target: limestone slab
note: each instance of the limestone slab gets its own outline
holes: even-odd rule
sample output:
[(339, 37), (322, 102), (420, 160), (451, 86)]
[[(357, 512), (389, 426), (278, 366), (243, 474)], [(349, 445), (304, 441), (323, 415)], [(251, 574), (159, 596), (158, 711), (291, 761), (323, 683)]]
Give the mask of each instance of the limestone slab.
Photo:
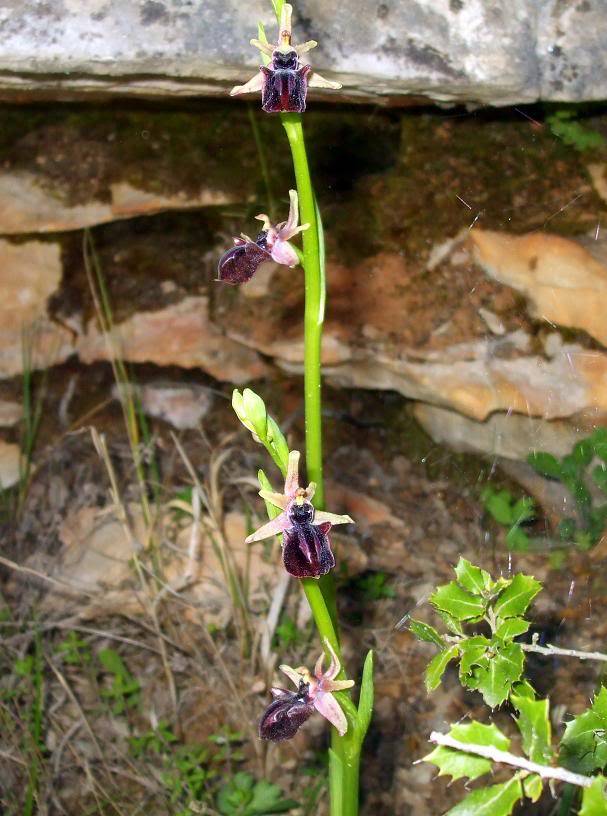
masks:
[[(116, 0), (25, 0), (6, 0), (0, 9), (0, 93), (88, 94), (138, 94), (166, 96), (224, 94), (228, 87), (247, 79), (260, 60), (249, 44), (260, 19), (266, 26), (271, 39), (276, 36), (271, 4), (265, 0), (190, 3), (179, 0), (140, 0), (126, 4)], [(390, 101), (417, 94), (439, 101), (472, 101), (501, 105), (537, 99), (542, 83), (536, 51), (537, 4), (532, 0), (411, 0), (407, 3), (351, 0), (336, 6), (317, 0), (303, 0), (295, 5), (294, 40), (318, 39), (322, 46), (314, 54), (314, 65), (323, 73), (344, 83), (343, 100)], [(580, 81), (571, 91), (579, 95), (588, 92)]]

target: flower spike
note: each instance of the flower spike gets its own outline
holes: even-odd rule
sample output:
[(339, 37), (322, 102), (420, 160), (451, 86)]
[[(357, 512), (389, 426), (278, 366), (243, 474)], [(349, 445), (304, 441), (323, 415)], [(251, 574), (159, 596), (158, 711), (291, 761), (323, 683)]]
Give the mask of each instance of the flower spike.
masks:
[(232, 284), (244, 283), (250, 280), (259, 266), (264, 262), (272, 261), (292, 268), (300, 262), (296, 251), (289, 240), (309, 227), (309, 224), (298, 226), (299, 209), (297, 190), (289, 190), (290, 204), (289, 215), (286, 221), (273, 225), (265, 213), (255, 217), (263, 223), (263, 229), (254, 240), (243, 234), (238, 238), (234, 238), (235, 246), (223, 254), (218, 265), (218, 280)]
[(308, 41), (300, 45), (293, 45), (291, 20), (292, 14), (292, 5), (285, 3), (282, 8), (278, 42), (274, 46), (255, 38), (249, 42), (269, 59), (268, 65), (260, 66), (259, 72), (244, 85), (236, 86), (229, 92), (232, 96), (246, 93), (262, 91), (262, 109), (267, 112), (305, 112), (307, 91), (308, 87), (328, 88), (337, 90), (342, 87), (340, 83), (327, 80), (312, 70), (311, 66), (301, 61), (301, 57), (317, 46), (316, 41)]
[(294, 669), (286, 665), (280, 665), (280, 669), (294, 684), (298, 689), (297, 693), (274, 687), (271, 692), (276, 698), (265, 711), (261, 721), (259, 731), (261, 738), (277, 741), (291, 738), (315, 710), (328, 720), (338, 731), (341, 737), (347, 732), (348, 724), (347, 719), (333, 692), (351, 688), (354, 684), (353, 680), (335, 680), (341, 669), (340, 661), (328, 640), (325, 640), (325, 646), (331, 656), (331, 661), (328, 670), (323, 673), (324, 653), (318, 658), (313, 675), (304, 666)]
[(299, 451), (290, 451), (288, 461), (288, 466), (283, 494), (262, 490), (258, 492), (261, 497), (283, 511), (278, 516), (265, 524), (246, 539), (244, 543), (251, 543), (265, 539), (278, 534), (283, 534), (283, 560), (287, 572), (297, 578), (313, 577), (318, 578), (331, 570), (336, 564), (331, 548), (329, 532), (333, 525), (349, 523), (354, 523), (349, 515), (338, 515), (322, 511), (316, 511), (311, 502), (315, 489), (315, 483), (310, 483), (307, 488), (299, 487)]

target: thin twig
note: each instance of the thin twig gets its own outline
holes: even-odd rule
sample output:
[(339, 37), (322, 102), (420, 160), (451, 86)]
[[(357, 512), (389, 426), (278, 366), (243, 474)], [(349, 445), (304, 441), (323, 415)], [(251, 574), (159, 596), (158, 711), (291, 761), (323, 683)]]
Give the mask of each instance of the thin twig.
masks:
[(548, 644), (547, 646), (541, 646), (535, 643), (528, 644), (524, 643), (519, 644), (524, 651), (537, 653), (550, 656), (559, 656), (574, 657), (583, 660), (594, 660), (607, 662), (607, 654), (599, 652), (588, 652), (577, 650), (565, 649)]
[[(531, 644), (518, 642), (523, 651), (537, 653), (549, 656), (558, 656), (573, 657), (582, 660), (591, 660), (607, 662), (607, 653), (602, 653), (597, 651), (589, 652), (580, 650), (566, 649), (549, 644), (545, 646), (540, 646), (537, 642), (538, 635), (534, 635)], [(457, 644), (467, 639), (460, 636), (447, 636), (443, 637), (447, 642)]]
[(494, 747), (467, 743), (462, 742), (442, 733), (433, 731), (430, 736), (430, 741), (438, 745), (455, 749), (470, 754), (480, 756), (498, 763), (505, 764), (520, 768), (530, 773), (534, 773), (545, 779), (555, 779), (582, 787), (588, 788), (594, 783), (594, 778), (573, 773), (563, 768), (542, 765), (505, 751), (500, 750)]
[(23, 760), (18, 758), (7, 752), (0, 750), (0, 759), (1, 759), (15, 763), (24, 767), (28, 767), (28, 763)]

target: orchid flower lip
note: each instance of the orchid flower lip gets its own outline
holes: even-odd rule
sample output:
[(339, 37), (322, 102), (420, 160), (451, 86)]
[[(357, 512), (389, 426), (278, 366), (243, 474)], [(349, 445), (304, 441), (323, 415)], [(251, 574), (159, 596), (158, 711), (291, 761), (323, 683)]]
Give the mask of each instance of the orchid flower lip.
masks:
[(320, 656), (316, 663), (313, 675), (305, 666), (294, 669), (286, 665), (280, 665), (280, 669), (297, 687), (300, 692), (302, 688), (306, 689), (306, 701), (310, 704), (337, 729), (342, 737), (346, 732), (348, 725), (346, 717), (333, 692), (346, 690), (354, 685), (354, 680), (335, 680), (341, 670), (341, 665), (338, 657), (328, 640), (325, 640), (325, 647), (331, 657), (330, 666), (323, 672), (324, 656), (324, 651)]
[(313, 40), (297, 45), (292, 44), (292, 29), (291, 24), (292, 6), (285, 3), (282, 8), (278, 40), (274, 45), (254, 38), (249, 42), (269, 59), (268, 65), (261, 65), (259, 72), (243, 85), (234, 87), (230, 92), (231, 96), (262, 91), (262, 109), (267, 112), (305, 112), (308, 87), (328, 88), (336, 90), (341, 88), (341, 84), (324, 78), (312, 70), (311, 66), (302, 61), (301, 57), (318, 45)]
[(297, 190), (289, 190), (289, 214), (287, 220), (273, 226), (267, 214), (259, 214), (256, 219), (262, 221), (262, 229), (253, 241), (245, 232), (237, 238), (233, 238), (234, 247), (223, 254), (219, 261), (217, 280), (231, 284), (239, 284), (248, 282), (262, 263), (270, 261), (293, 268), (299, 264), (299, 256), (289, 240), (309, 227), (309, 224), (298, 226), (299, 214)]
[(329, 572), (335, 565), (335, 559), (331, 549), (329, 534), (332, 526), (353, 522), (349, 515), (340, 515), (316, 510), (312, 504), (315, 487), (314, 483), (310, 483), (307, 488), (300, 487), (298, 471), (300, 452), (295, 450), (290, 452), (283, 494), (262, 490), (258, 494), (265, 500), (279, 508), (282, 512), (246, 538), (244, 543), (251, 543), (262, 540), (281, 533), (283, 537), (282, 553), (284, 565), (288, 573), (294, 577), (301, 578), (311, 577), (317, 578)]

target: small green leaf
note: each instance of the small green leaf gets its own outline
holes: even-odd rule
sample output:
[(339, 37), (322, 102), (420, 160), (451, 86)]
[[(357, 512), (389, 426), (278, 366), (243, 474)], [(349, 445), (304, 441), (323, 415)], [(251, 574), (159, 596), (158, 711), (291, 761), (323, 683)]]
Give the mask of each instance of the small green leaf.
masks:
[(506, 700), (510, 692), (512, 684), (519, 680), (523, 671), (524, 655), (520, 645), (516, 643), (502, 644), (497, 648), (494, 656), (482, 659), (481, 664), (473, 668), (472, 673), (473, 683), (469, 681), (465, 684), (470, 688), (475, 688), (481, 693), (486, 704), (493, 708), (499, 705)]
[(253, 797), (246, 810), (247, 816), (266, 816), (266, 814), (284, 813), (299, 805), (296, 801), (283, 798), (281, 789), (277, 786), (265, 780), (259, 780), (253, 789)]
[(425, 673), (425, 683), (428, 693), (436, 689), (440, 683), (443, 674), (449, 662), (457, 657), (458, 653), (458, 646), (453, 646), (448, 649), (445, 649), (437, 654), (432, 660), (428, 666)]
[(411, 619), (409, 625), (410, 630), (418, 639), (426, 642), (433, 643), (441, 648), (445, 646), (445, 641), (438, 631), (433, 627), (419, 620)]
[(509, 697), (519, 716), (516, 722), (522, 737), (523, 750), (532, 761), (541, 764), (549, 764), (552, 757), (551, 738), (551, 727), (549, 717), (549, 703), (548, 699), (540, 700), (532, 700), (525, 696), (517, 696), (513, 694)]
[(519, 778), (515, 776), (508, 782), (478, 789), (469, 794), (457, 805), (444, 816), (509, 816), (517, 803), (523, 796), (522, 786)]
[(542, 778), (537, 774), (533, 774), (523, 779), (523, 787), (525, 795), (528, 798), (534, 803), (538, 801), (542, 794), (543, 790), (543, 785)]
[(358, 712), (357, 729), (361, 743), (367, 732), (372, 717), (374, 700), (373, 664), (374, 666), (373, 650), (369, 650), (364, 663), (361, 682), (358, 706)]
[(511, 503), (512, 503), (512, 496), (508, 491), (504, 490), (497, 492), (491, 489), (488, 489), (483, 492), (482, 497), (485, 508), (498, 523), (508, 527), (513, 523)]
[(113, 649), (107, 648), (105, 649), (101, 649), (97, 654), (98, 659), (104, 668), (110, 673), (123, 678), (130, 678), (129, 673), (120, 655)]
[(488, 591), (492, 582), (489, 573), (472, 564), (464, 558), (460, 557), (457, 565), (455, 571), (458, 583), (466, 590), (476, 595), (481, 595)]
[(594, 455), (594, 449), (590, 439), (584, 439), (574, 445), (571, 454), (576, 463), (581, 467), (586, 467), (591, 461)]
[(546, 452), (537, 451), (531, 453), (527, 458), (527, 462), (539, 473), (544, 476), (555, 479), (560, 479), (562, 475), (561, 465), (556, 457)]
[(530, 544), (530, 540), (525, 531), (515, 524), (506, 534), (506, 543), (509, 549), (514, 552), (528, 552)]
[(593, 501), (589, 491), (584, 482), (581, 478), (566, 478), (564, 483), (578, 505), (583, 508), (589, 507)]
[(530, 622), (521, 617), (514, 617), (503, 620), (498, 617), (495, 636), (503, 640), (511, 640), (518, 636), (527, 632), (530, 626)]
[(491, 641), (483, 636), (475, 636), (466, 639), (459, 644), (461, 657), (460, 668), (460, 676), (461, 678), (470, 673), (471, 669), (476, 665), (483, 665), (479, 661), (484, 657), (488, 649), (491, 645)]
[(532, 520), (535, 516), (535, 502), (531, 497), (525, 496), (517, 501), (513, 506), (512, 511), (513, 524), (520, 524), (524, 522)]
[(511, 692), (519, 697), (524, 697), (532, 700), (536, 699), (535, 691), (527, 679), (523, 679), (518, 682), (514, 684)]
[(582, 805), (580, 810), (578, 816), (607, 816), (607, 780), (603, 775), (599, 775), (593, 781), (592, 785), (588, 788), (584, 788), (582, 799)]
[(593, 432), (589, 438), (596, 456), (605, 462), (607, 462), (607, 428), (598, 428)]
[(477, 596), (463, 589), (454, 582), (439, 587), (429, 598), (430, 603), (437, 608), (446, 612), (453, 617), (461, 621), (468, 620), (480, 617), (484, 613), (485, 607), (485, 602)]
[(603, 771), (607, 765), (607, 688), (603, 687), (596, 696), (590, 708), (566, 724), (565, 732), (561, 740), (560, 751), (560, 763), (574, 772), (589, 774), (597, 770)]
[[(450, 775), (453, 781), (464, 777), (473, 780), (491, 771), (492, 764), (491, 760), (456, 749), (438, 745), (431, 753), (424, 757), (423, 761), (433, 763), (439, 770), (439, 776)], [(449, 732), (449, 736), (461, 742), (473, 745), (492, 746), (504, 751), (508, 750), (511, 741), (493, 724), (487, 725), (474, 721), (469, 723), (453, 725)]]
[(495, 613), (502, 618), (516, 617), (524, 614), (533, 598), (538, 594), (542, 587), (541, 583), (531, 576), (518, 573), (513, 578), (511, 583), (500, 595), (495, 603), (494, 608)]
[(442, 610), (438, 609), (437, 612), (451, 633), (458, 635), (463, 635), (464, 631), (461, 622), (448, 613)]

